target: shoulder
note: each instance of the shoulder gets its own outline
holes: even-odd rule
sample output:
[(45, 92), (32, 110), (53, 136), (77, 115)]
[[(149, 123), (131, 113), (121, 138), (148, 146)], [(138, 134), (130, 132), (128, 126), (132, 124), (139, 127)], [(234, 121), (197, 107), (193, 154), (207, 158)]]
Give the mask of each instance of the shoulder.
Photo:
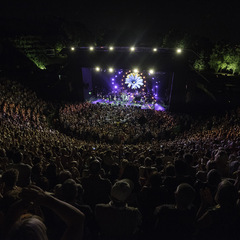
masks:
[(169, 204), (166, 204), (156, 207), (155, 212), (156, 215), (169, 212), (172, 211), (176, 211), (176, 209), (174, 205)]
[(101, 213), (106, 213), (106, 210), (108, 213), (111, 208), (112, 210), (112, 206), (109, 205), (111, 204), (96, 204), (95, 209), (95, 214), (98, 215), (100, 214), (101, 216)]

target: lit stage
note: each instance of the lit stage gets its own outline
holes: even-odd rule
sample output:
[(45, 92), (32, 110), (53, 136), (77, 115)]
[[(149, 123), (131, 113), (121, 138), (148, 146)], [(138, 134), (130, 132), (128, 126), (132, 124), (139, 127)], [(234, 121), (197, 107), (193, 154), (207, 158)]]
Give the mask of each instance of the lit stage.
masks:
[(148, 109), (160, 111), (165, 111), (168, 107), (168, 101), (167, 99), (169, 95), (171, 74), (164, 72), (154, 72), (153, 68), (148, 71), (144, 70), (140, 71), (136, 68), (132, 69), (104, 69), (96, 68), (90, 70), (92, 82), (91, 83), (92, 88), (89, 92), (89, 96), (87, 99), (89, 102), (102, 104), (108, 104), (117, 106), (123, 106), (127, 107), (131, 106), (136, 107), (143, 109)]

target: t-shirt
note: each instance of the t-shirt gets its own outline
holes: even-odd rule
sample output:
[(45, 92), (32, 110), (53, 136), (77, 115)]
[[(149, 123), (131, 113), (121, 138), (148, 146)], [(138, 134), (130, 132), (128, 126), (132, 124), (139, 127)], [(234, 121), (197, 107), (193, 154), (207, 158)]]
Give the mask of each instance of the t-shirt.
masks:
[(110, 203), (108, 204), (97, 204), (95, 210), (95, 214), (96, 220), (100, 230), (101, 235), (102, 235), (108, 239), (131, 239), (132, 236), (137, 232), (142, 220), (142, 217), (140, 212), (137, 208), (131, 207), (126, 206), (121, 208), (113, 206), (110, 201)]
[(163, 205), (159, 207), (157, 207), (155, 212), (156, 216), (155, 235), (158, 236), (163, 239), (192, 239), (192, 236), (194, 232), (195, 209), (184, 210), (180, 210), (175, 207), (175, 205)]

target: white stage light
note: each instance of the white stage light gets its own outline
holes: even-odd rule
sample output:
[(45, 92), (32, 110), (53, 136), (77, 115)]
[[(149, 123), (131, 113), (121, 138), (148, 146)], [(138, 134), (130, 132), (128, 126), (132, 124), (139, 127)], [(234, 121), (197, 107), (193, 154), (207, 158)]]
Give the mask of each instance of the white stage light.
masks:
[(181, 48), (177, 48), (176, 52), (179, 54), (182, 53), (182, 49)]
[(154, 74), (154, 70), (152, 69), (150, 69), (149, 72), (149, 74)]
[(89, 47), (89, 50), (92, 51), (94, 50), (94, 47), (90, 46), (92, 47)]
[(71, 47), (71, 50), (74, 51), (75, 49), (75, 47)]
[(137, 68), (136, 67), (133, 71), (134, 73), (138, 73), (139, 72)]
[(95, 69), (98, 73), (100, 71), (100, 67), (96, 67)]
[(153, 52), (157, 52), (157, 48), (153, 48)]
[(111, 66), (108, 70), (111, 74), (114, 70)]
[(110, 46), (109, 49), (111, 51), (115, 50), (114, 49), (114, 47)]
[(130, 50), (131, 52), (135, 51), (135, 47), (131, 47)]

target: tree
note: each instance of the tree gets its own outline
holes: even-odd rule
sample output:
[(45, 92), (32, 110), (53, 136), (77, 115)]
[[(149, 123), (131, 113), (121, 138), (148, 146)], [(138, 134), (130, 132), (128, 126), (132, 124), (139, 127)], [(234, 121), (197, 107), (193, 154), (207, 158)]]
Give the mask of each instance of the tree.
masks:
[(214, 48), (210, 57), (209, 66), (217, 73), (221, 72), (225, 73), (240, 74), (240, 46), (231, 46), (230, 44), (220, 45), (221, 44), (216, 44)]
[(204, 52), (201, 52), (200, 55), (200, 57), (195, 61), (193, 65), (194, 69), (198, 71), (202, 71), (206, 70), (206, 62)]

